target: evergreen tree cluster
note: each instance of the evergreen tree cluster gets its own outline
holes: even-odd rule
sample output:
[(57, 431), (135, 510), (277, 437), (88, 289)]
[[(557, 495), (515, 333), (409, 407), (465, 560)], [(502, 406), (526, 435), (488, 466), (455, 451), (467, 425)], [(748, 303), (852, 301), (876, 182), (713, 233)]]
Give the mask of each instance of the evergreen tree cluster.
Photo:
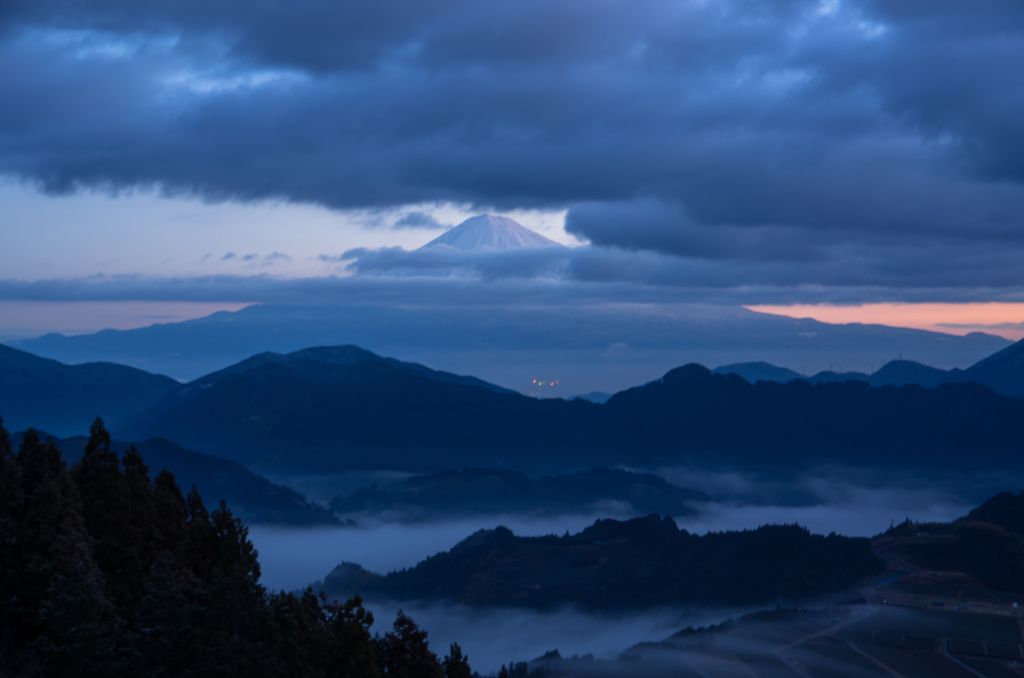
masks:
[(34, 430), (27, 431), (16, 454), (0, 419), (0, 676), (142, 676), (470, 678), (469, 662), (456, 643), (442, 661), (429, 649), (426, 633), (401, 611), (388, 634), (371, 636), (373, 617), (358, 598), (328, 603), (323, 595), (268, 592), (259, 582), (261, 567), (245, 526), (223, 503), (210, 513), (194, 487), (185, 497), (166, 469), (150, 481), (149, 470), (134, 447), (119, 458), (101, 421), (96, 419), (82, 461), (68, 469), (54, 440), (42, 440)]

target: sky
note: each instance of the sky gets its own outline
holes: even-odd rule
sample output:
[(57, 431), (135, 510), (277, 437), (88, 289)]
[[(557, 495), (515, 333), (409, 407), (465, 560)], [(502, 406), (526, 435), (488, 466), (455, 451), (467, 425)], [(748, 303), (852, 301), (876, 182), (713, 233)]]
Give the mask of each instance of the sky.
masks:
[[(724, 304), (837, 322), (878, 322), (958, 333), (982, 330), (1017, 339), (1024, 335), (1024, 70), (1024, 6), (1014, 0), (881, 2), (869, 0), (596, 0), (585, 5), (567, 0), (390, 0), (374, 3), (95, 0), (7, 0), (0, 13), (0, 339), (55, 331), (73, 333), (181, 320), (278, 298), (307, 302), (296, 279), (393, 278), (389, 303), (400, 308), (425, 278), (470, 278), (481, 298), (503, 295), (524, 280), (544, 282), (545, 293), (680, 303)], [(507, 215), (568, 247), (556, 251), (432, 255), (415, 249), (469, 216), (485, 212)]]

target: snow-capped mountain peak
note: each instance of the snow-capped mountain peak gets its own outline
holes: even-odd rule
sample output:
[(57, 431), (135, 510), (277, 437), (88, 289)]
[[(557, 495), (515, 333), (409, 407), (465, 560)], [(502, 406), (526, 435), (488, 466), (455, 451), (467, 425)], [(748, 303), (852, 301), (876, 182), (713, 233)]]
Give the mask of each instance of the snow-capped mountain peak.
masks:
[(561, 245), (525, 227), (513, 220), (505, 217), (489, 215), (478, 215), (468, 219), (426, 244), (423, 248), (446, 246), (461, 250), (493, 249), (498, 250), (557, 246)]

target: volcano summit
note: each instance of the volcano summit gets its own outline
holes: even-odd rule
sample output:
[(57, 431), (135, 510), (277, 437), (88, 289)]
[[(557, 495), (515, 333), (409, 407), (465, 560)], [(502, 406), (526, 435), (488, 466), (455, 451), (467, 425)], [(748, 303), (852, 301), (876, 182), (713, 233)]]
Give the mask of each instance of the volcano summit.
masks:
[(446, 246), (461, 250), (472, 250), (483, 249), (506, 250), (510, 249), (561, 246), (557, 243), (523, 226), (514, 220), (504, 217), (488, 215), (479, 215), (466, 220), (425, 245), (421, 249)]

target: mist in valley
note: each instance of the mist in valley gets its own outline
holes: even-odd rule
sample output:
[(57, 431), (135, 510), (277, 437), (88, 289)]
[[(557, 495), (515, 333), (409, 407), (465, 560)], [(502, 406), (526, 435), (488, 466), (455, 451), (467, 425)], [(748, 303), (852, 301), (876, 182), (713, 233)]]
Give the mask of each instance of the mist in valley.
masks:
[[(785, 482), (766, 482), (736, 474), (699, 474), (683, 469), (661, 469), (658, 473), (673, 482), (721, 497), (721, 501), (697, 505), (697, 515), (675, 517), (680, 527), (695, 533), (750, 529), (773, 523), (799, 523), (816, 533), (871, 537), (908, 518), (917, 522), (948, 521), (964, 515), (976, 504), (971, 494), (990, 491), (986, 483), (907, 483), (898, 487), (850, 472), (823, 473)], [(430, 633), (431, 648), (443, 654), (451, 641), (457, 641), (469, 655), (474, 668), (486, 674), (511, 661), (528, 661), (556, 648), (564, 656), (593, 654), (597, 658), (612, 658), (639, 642), (661, 640), (684, 627), (714, 624), (749, 611), (734, 609), (669, 609), (648, 613), (624, 615), (590, 614), (571, 609), (554, 612), (469, 607), (461, 605), (368, 600), (367, 607), (375, 614), (377, 631), (388, 631), (398, 609), (402, 609)], [(259, 551), (263, 584), (274, 589), (298, 589), (322, 578), (342, 561), (354, 562), (378, 574), (413, 566), (432, 554), (449, 549), (474, 532), (503, 525), (519, 536), (577, 533), (600, 518), (626, 519), (635, 515), (627, 504), (608, 504), (587, 513), (547, 516), (511, 515), (474, 516), (434, 521), (400, 521), (401, 516), (361, 516), (356, 526), (325, 529), (291, 529), (253, 525), (249, 535)]]
[(704, 626), (743, 614), (748, 610), (727, 608), (713, 609), (665, 610), (639, 614), (593, 615), (570, 609), (554, 612), (541, 612), (515, 609), (475, 608), (457, 605), (401, 603), (371, 600), (364, 603), (374, 614), (376, 631), (388, 631), (398, 609), (402, 610), (428, 631), (431, 649), (440, 655), (446, 653), (451, 642), (457, 642), (468, 655), (472, 668), (484, 674), (498, 671), (503, 664), (533, 660), (556, 648), (563, 657), (591, 655), (596, 659), (615, 660), (621, 652), (638, 643), (663, 639), (683, 628)]
[(366, 519), (357, 526), (336, 528), (289, 528), (261, 525), (251, 525), (249, 536), (259, 551), (263, 584), (274, 589), (296, 589), (322, 578), (342, 561), (358, 563), (370, 571), (384, 574), (393, 570), (411, 567), (431, 555), (447, 550), (478, 530), (506, 526), (519, 536), (536, 536), (580, 531), (600, 518), (629, 518), (631, 513), (564, 515), (544, 517), (507, 515), (466, 517), (448, 521), (403, 523), (399, 522), (382, 522), (374, 518)]
[(800, 524), (815, 533), (828, 534), (832, 532), (850, 537), (872, 537), (907, 519), (917, 522), (947, 522), (963, 516), (990, 495), (1014, 486), (1007, 485), (992, 491), (984, 490), (978, 499), (973, 498), (977, 491), (957, 491), (948, 487), (923, 485), (919, 487), (866, 486), (844, 482), (835, 476), (820, 476), (801, 480), (798, 487), (782, 494), (791, 501), (772, 501), (772, 495), (778, 488), (767, 487), (762, 494), (748, 494), (701, 505), (698, 515), (677, 517), (678, 526), (694, 533), (750, 529), (767, 524)]
[[(711, 473), (679, 468), (657, 470), (657, 474), (676, 484), (704, 491), (718, 501), (695, 504), (695, 515), (673, 517), (681, 528), (699, 534), (714, 531), (753, 529), (766, 524), (801, 524), (816, 533), (871, 537), (908, 518), (916, 522), (950, 521), (965, 515), (970, 509), (997, 492), (1017, 488), (1014, 479), (977, 477), (957, 481), (897, 478), (898, 484), (886, 484), (883, 478), (847, 469), (832, 470), (789, 480), (770, 481), (734, 473)], [(505, 526), (518, 536), (577, 533), (600, 518), (626, 519), (638, 515), (627, 503), (609, 502), (587, 507), (578, 513), (553, 515), (465, 515), (439, 520), (419, 520), (415, 514), (356, 515), (354, 526), (322, 528), (289, 528), (266, 525), (250, 525), (250, 536), (259, 551), (263, 584), (274, 589), (296, 589), (322, 578), (341, 561), (353, 562), (380, 574), (413, 566), (430, 555), (449, 549), (478, 530)]]

